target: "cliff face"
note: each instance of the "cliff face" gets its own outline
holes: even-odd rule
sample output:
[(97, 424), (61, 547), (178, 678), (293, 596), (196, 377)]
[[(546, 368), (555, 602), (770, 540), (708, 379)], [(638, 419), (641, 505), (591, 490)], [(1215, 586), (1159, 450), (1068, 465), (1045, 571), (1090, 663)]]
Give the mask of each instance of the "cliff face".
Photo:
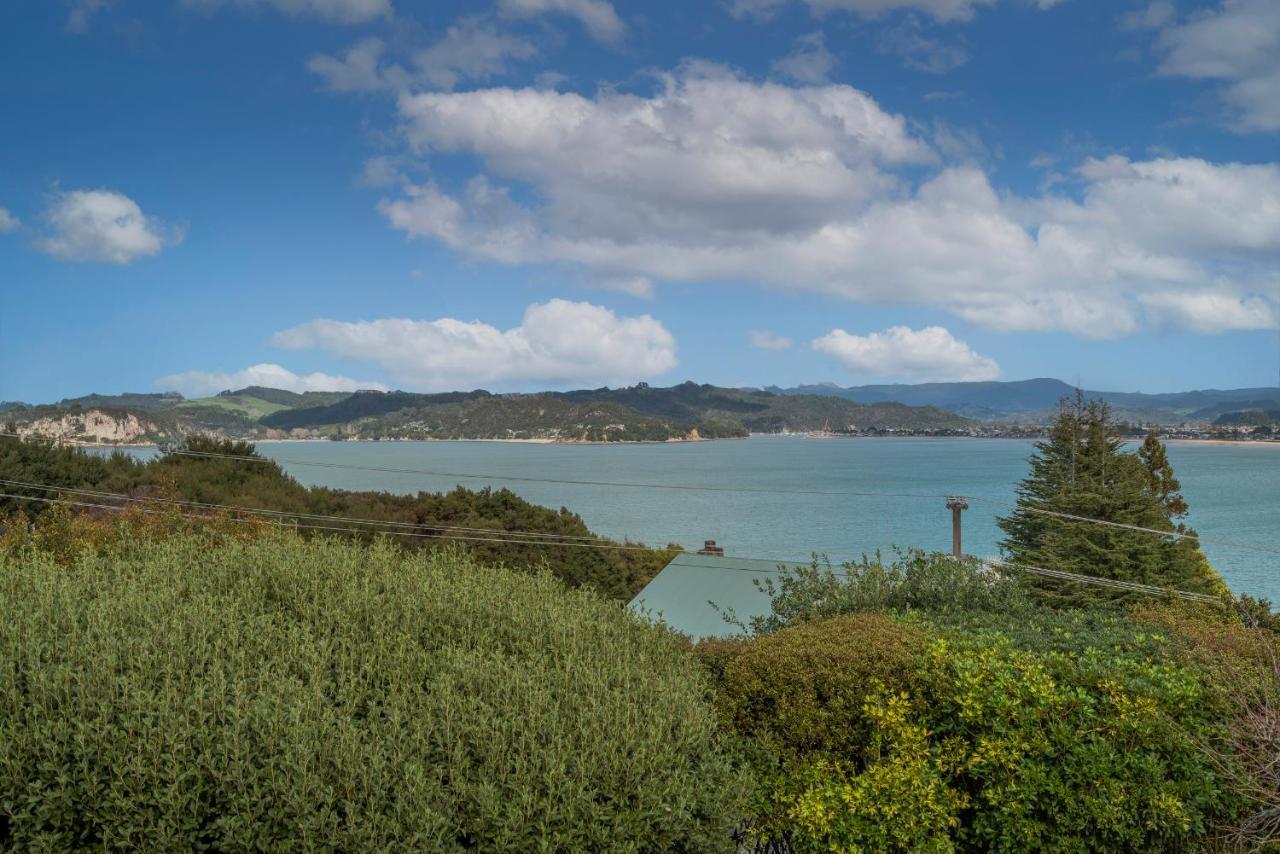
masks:
[(116, 415), (97, 409), (90, 409), (85, 411), (38, 418), (18, 425), (18, 433), (24, 437), (118, 443), (141, 442), (161, 432), (157, 423), (140, 418), (132, 412)]

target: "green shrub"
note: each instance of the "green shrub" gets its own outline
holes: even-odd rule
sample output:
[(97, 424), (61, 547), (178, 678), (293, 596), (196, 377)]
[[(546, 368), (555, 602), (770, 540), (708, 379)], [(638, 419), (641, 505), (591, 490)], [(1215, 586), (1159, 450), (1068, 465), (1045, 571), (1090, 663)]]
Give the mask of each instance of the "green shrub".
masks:
[(743, 784), (719, 736), (702, 675), (666, 631), (642, 624), (591, 592), (569, 591), (547, 574), (529, 575), (482, 567), (459, 551), (408, 552), (388, 545), (277, 537), (238, 542), (180, 534), (116, 554), (87, 552), (67, 566), (36, 550), (0, 556), (0, 848), (22, 850), (129, 848), (145, 850), (713, 850), (731, 847), (728, 832), (742, 811)]
[(924, 610), (936, 613), (987, 611), (1002, 613), (1026, 607), (1025, 589), (1019, 583), (988, 569), (975, 559), (957, 560), (943, 554), (913, 550), (896, 553), (895, 559), (886, 563), (879, 554), (834, 568), (815, 559), (810, 566), (795, 568), (756, 582), (771, 600), (771, 613), (740, 627), (759, 635), (799, 622), (864, 611), (886, 610), (902, 612)]
[[(987, 628), (930, 623), (928, 614), (895, 620), (869, 613), (798, 625), (756, 638), (722, 664), (720, 715), (760, 749), (751, 836), (800, 851), (925, 851), (964, 850), (1157, 851), (1199, 847), (1219, 822), (1229, 822), (1242, 806), (1231, 768), (1204, 748), (1226, 736), (1227, 708), (1206, 675), (1158, 652), (1169, 638), (1112, 613), (1100, 620), (1049, 611), (1034, 619), (1016, 613), (1005, 620), (1018, 624), (1015, 637)], [(978, 622), (996, 623), (989, 613)]]
[(869, 694), (908, 686), (916, 661), (925, 651), (928, 636), (920, 629), (876, 613), (862, 613), (797, 625), (762, 637), (745, 646), (724, 665), (722, 683), (717, 704), (723, 721), (745, 736), (761, 739), (772, 749), (785, 754), (821, 753), (844, 757), (868, 742), (861, 711)]

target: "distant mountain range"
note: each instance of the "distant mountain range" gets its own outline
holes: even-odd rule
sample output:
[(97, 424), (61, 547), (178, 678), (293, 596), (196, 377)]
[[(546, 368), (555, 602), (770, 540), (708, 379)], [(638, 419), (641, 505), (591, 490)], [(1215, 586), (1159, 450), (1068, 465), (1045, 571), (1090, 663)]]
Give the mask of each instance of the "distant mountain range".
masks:
[(670, 388), (655, 388), (643, 383), (633, 387), (524, 394), (492, 394), (486, 391), (422, 394), (398, 391), (312, 392), (303, 394), (255, 386), (190, 401), (177, 394), (90, 395), (47, 405), (5, 404), (0, 419), (13, 424), (21, 433), (116, 442), (165, 441), (196, 431), (235, 438), (434, 439), (520, 439), (581, 442), (648, 441), (741, 437), (753, 432), (836, 432), (947, 435), (969, 432), (977, 424), (962, 415), (932, 406), (910, 406), (891, 401), (860, 403), (832, 395), (780, 394), (760, 390), (724, 388), (687, 382)]
[[(115, 442), (167, 441), (193, 432), (252, 439), (306, 438), (363, 439), (530, 439), (560, 441), (659, 441), (746, 436), (750, 433), (831, 431), (835, 433), (945, 435), (999, 431), (994, 425), (1035, 425), (1049, 422), (1060, 400), (1076, 393), (1072, 386), (1053, 378), (1020, 381), (842, 387), (826, 384), (791, 388), (733, 389), (688, 382), (665, 389), (647, 386), (520, 394), (493, 394), (483, 390), (429, 394), (398, 391), (298, 392), (255, 386), (188, 400), (176, 393), (103, 395), (93, 394), (48, 405), (0, 402), (0, 420), (24, 433)], [(1280, 424), (1280, 388), (1254, 388), (1156, 394), (1086, 391), (1085, 396), (1109, 401), (1119, 418), (1135, 424), (1171, 425), (1192, 422), (1230, 426)]]
[[(1061, 399), (1075, 394), (1075, 387), (1056, 379), (1042, 378), (1019, 381), (935, 383), (908, 385), (874, 385), (843, 387), (829, 384), (807, 385), (790, 388), (767, 387), (766, 391), (786, 395), (828, 395), (865, 403), (892, 401), (914, 406), (933, 406), (974, 419), (987, 422), (1035, 424), (1047, 422)], [(1203, 390), (1158, 394), (1085, 390), (1085, 397), (1104, 400), (1113, 406), (1118, 417), (1128, 421), (1166, 425), (1188, 422), (1212, 422), (1229, 413), (1280, 409), (1280, 387), (1226, 390)]]

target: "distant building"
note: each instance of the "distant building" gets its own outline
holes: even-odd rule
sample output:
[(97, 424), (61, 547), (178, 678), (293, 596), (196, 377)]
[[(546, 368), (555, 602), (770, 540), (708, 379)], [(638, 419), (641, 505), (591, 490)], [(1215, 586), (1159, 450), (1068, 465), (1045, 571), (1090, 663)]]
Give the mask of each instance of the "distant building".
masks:
[[(629, 607), (660, 619), (675, 630), (695, 638), (728, 636), (738, 633), (738, 628), (725, 621), (721, 612), (731, 610), (744, 623), (757, 616), (766, 616), (771, 610), (770, 600), (754, 581), (776, 576), (781, 567), (796, 568), (803, 564), (724, 556), (722, 548), (709, 540), (706, 547), (695, 554), (682, 552), (670, 561), (631, 602)], [(707, 547), (714, 547), (717, 553), (707, 553)]]

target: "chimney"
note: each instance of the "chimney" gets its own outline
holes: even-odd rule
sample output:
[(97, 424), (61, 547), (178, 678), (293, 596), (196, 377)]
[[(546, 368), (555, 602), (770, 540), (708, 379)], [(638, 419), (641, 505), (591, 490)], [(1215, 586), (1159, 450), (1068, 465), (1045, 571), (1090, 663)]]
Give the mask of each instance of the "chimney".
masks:
[(696, 552), (698, 555), (719, 556), (724, 556), (724, 549), (716, 544), (716, 540), (704, 540), (704, 547)]

